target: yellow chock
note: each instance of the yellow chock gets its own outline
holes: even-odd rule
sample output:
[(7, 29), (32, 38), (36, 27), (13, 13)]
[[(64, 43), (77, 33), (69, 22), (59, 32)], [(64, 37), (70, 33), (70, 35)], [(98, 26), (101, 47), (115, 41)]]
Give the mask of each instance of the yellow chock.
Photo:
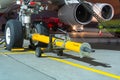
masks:
[(21, 52), (26, 50), (23, 48), (14, 48), (10, 50), (13, 52)]

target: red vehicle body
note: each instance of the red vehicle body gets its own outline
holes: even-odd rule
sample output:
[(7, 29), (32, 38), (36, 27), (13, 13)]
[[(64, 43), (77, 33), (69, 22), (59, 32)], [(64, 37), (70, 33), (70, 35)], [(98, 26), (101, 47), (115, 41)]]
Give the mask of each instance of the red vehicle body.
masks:
[(70, 27), (71, 26), (60, 21), (60, 19), (56, 17), (47, 17), (41, 18), (40, 16), (32, 20), (35, 21), (36, 23), (36, 21), (40, 22), (40, 21), (44, 23), (49, 29), (50, 30), (56, 31), (57, 29), (58, 28), (64, 30), (68, 30)]

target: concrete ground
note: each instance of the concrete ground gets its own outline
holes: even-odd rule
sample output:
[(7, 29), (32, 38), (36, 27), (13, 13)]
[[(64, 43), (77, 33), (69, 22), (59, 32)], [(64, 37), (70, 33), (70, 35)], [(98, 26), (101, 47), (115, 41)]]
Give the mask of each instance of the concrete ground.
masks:
[(77, 53), (70, 51), (64, 51), (64, 55), (60, 57), (58, 55), (57, 57), (55, 53), (47, 53), (43, 54), (41, 58), (37, 58), (34, 54), (35, 52), (30, 50), (24, 51), (19, 50), (17, 51), (10, 52), (3, 49), (3, 46), (0, 46), (0, 80), (120, 80), (120, 67), (119, 69), (120, 63), (120, 51), (110, 50), (100, 49), (96, 49), (96, 52), (91, 54), (92, 55), (88, 58), (80, 58), (78, 53)]
[[(4, 49), (4, 45), (0, 45), (0, 80), (120, 80), (120, 57), (120, 48), (119, 39), (117, 44), (115, 43), (109, 43), (100, 40), (98, 44), (96, 40), (98, 40), (100, 39), (93, 38), (95, 39), (91, 39), (91, 41), (95, 40), (95, 43), (91, 42), (92, 47), (96, 50), (96, 52), (91, 54), (89, 58), (80, 58), (78, 53), (73, 52), (71, 51), (65, 50), (63, 56), (57, 56), (56, 53), (48, 52), (50, 53), (44, 53), (41, 58), (37, 58), (34, 51), (28, 49), (22, 50), (18, 50), (10, 52)], [(78, 39), (77, 38), (72, 40), (76, 41), (80, 41), (81, 39), (82, 38)], [(84, 41), (87, 41), (88, 37), (87, 39), (84, 39)], [(103, 42), (104, 44), (101, 43)]]

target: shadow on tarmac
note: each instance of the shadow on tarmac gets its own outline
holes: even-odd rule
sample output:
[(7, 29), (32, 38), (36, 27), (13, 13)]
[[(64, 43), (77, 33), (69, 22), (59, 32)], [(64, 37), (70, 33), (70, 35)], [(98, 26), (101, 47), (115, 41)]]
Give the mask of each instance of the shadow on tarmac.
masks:
[[(89, 57), (87, 57), (81, 58), (77, 56), (72, 55), (67, 53), (63, 53), (63, 56), (56, 56), (58, 57), (54, 56), (48, 56), (50, 55), (41, 57), (42, 58), (47, 58), (48, 57), (61, 59), (65, 59), (69, 58), (72, 59), (86, 63), (87, 63), (91, 66), (100, 66), (108, 68), (111, 68), (110, 64), (99, 62), (94, 60), (96, 59)], [(52, 54), (56, 54), (56, 55), (58, 54), (54, 53)]]
[(69, 58), (80, 61), (90, 64), (90, 66), (100, 66), (108, 68), (112, 68), (111, 67), (109, 64), (100, 62), (94, 61), (95, 59), (90, 57), (86, 57), (82, 58), (72, 55), (64, 53), (63, 57), (64, 56), (68, 58)]

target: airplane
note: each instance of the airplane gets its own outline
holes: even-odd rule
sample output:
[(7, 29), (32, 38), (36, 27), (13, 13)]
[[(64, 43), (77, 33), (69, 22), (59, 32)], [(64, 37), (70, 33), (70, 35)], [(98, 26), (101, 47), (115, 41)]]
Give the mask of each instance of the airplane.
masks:
[[(82, 24), (84, 25), (90, 23), (93, 15), (88, 11), (85, 9), (81, 3), (79, 3), (79, 0), (31, 0), (32, 1), (40, 2), (43, 6), (47, 8), (47, 9), (45, 12), (44, 10), (40, 13), (45, 14), (41, 16), (48, 17), (48, 15), (51, 14), (53, 14), (49, 16), (49, 17), (53, 17), (51, 16), (59, 18), (59, 20), (67, 24), (74, 25)], [(91, 9), (93, 9), (96, 13), (100, 17), (105, 20), (109, 20), (112, 19), (113, 15), (114, 15), (114, 11), (112, 5), (105, 3), (99, 3), (93, 4), (89, 2), (86, 1), (84, 4), (88, 5), (89, 8), (91, 5)], [(9, 0), (3, 1), (5, 0), (0, 0), (0, 13), (9, 13), (17, 8), (19, 7), (17, 6), (16, 5), (16, 0)], [(30, 0), (24, 0), (25, 2), (29, 2)], [(19, 0), (17, 2), (21, 1), (20, 2), (23, 0)], [(51, 11), (52, 12), (47, 12), (47, 11)], [(76, 14), (73, 13), (75, 13), (76, 11)], [(67, 18), (66, 16), (67, 14)], [(74, 11), (75, 9), (75, 12)]]
[[(101, 20), (106, 21), (111, 20), (114, 14), (114, 11), (113, 6), (107, 3), (98, 3), (94, 4), (90, 2), (82, 0), (0, 0), (0, 13), (3, 18), (5, 13), (7, 16), (5, 14), (6, 21), (4, 24), (5, 24), (5, 38), (6, 48), (7, 50), (11, 50), (13, 48), (19, 48), (23, 46), (24, 39), (30, 40), (30, 45), (33, 46), (40, 45), (44, 44), (40, 42), (36, 44), (37, 43), (31, 40), (33, 39), (30, 39), (31, 34), (35, 33), (36, 32), (45, 35), (49, 36), (49, 31), (48, 27), (59, 27), (72, 26), (85, 25), (90, 23), (93, 18), (93, 17), (98, 19), (99, 23)], [(9, 14), (11, 15), (8, 15)]]

